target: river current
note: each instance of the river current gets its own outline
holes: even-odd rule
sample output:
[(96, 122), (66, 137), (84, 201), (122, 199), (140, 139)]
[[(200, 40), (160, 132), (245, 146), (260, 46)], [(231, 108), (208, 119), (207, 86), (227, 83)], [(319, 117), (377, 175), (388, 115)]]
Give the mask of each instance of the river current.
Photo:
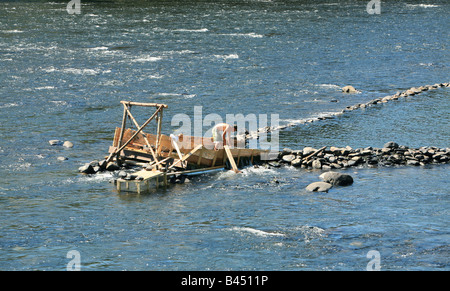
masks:
[[(260, 1), (254, 0), (216, 1), (81, 1), (80, 14), (68, 14), (66, 1), (1, 1), (0, 11), (0, 270), (65, 270), (71, 259), (67, 252), (77, 251), (83, 270), (366, 270), (374, 250), (378, 253), (380, 270), (450, 270), (449, 241), (449, 165), (354, 168), (341, 171), (353, 176), (354, 184), (348, 187), (334, 187), (327, 193), (306, 192), (305, 187), (323, 172), (290, 167), (272, 168), (247, 168), (240, 174), (221, 172), (190, 178), (184, 183), (144, 194), (115, 192), (110, 172), (86, 177), (77, 172), (79, 166), (106, 155), (122, 116), (121, 100), (169, 104), (164, 114), (163, 134), (177, 131), (171, 122), (176, 113), (194, 117), (194, 106), (201, 106), (203, 115), (216, 114), (225, 119), (226, 114), (278, 114), (280, 124), (299, 124), (279, 132), (279, 148), (297, 149), (326, 146), (381, 147), (390, 140), (409, 147), (433, 146), (450, 148), (449, 121), (449, 88), (442, 88), (392, 102), (350, 112), (336, 118), (302, 125), (303, 120), (343, 110), (347, 106), (394, 94), (411, 87), (449, 82), (450, 4), (446, 1), (381, 1), (380, 14), (368, 14), (366, 1)], [(75, 147), (51, 146), (48, 140), (72, 141)], [(340, 88), (349, 84), (361, 91), (356, 94), (343, 94)]]

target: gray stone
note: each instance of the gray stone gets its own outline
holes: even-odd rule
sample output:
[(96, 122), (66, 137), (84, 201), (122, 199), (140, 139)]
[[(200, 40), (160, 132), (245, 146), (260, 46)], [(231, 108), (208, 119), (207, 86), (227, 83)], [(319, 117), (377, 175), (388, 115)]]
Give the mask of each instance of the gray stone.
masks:
[(321, 175), (320, 174), (320, 178), (324, 180), (324, 182), (331, 183), (329, 184), (340, 186), (347, 186), (353, 184), (353, 179), (350, 175), (337, 172), (329, 171), (330, 172), (326, 172)]
[(293, 160), (292, 159), (291, 164), (292, 166), (297, 167), (301, 166), (302, 162), (302, 159), (301, 158), (297, 158)]
[(59, 140), (49, 140), (49, 144), (53, 146), (58, 146), (63, 144), (63, 142)]
[(310, 154), (311, 154), (317, 150), (311, 147), (305, 147), (303, 150), (302, 154), (304, 155), (302, 156), (306, 156)]
[(282, 156), (289, 155), (293, 153), (292, 149), (288, 148), (284, 148), (281, 153)]
[(345, 86), (342, 88), (342, 92), (347, 93), (357, 93), (358, 91), (352, 86)]
[(394, 148), (394, 149), (399, 147), (400, 146), (396, 143), (391, 141), (387, 143), (384, 145), (384, 148), (390, 148), (390, 149)]
[(89, 163), (88, 163), (83, 166), (82, 165), (79, 169), (79, 172), (85, 174), (94, 174), (95, 172), (94, 167)]
[(334, 186), (330, 184), (325, 182), (316, 182), (309, 184), (306, 188), (306, 190), (313, 192), (326, 192)]
[(322, 162), (321, 164), (320, 160), (314, 160), (312, 163), (312, 168), (315, 169), (321, 169), (322, 167)]
[(282, 161), (288, 163), (292, 162), (296, 157), (296, 156), (292, 154), (287, 154), (289, 155), (285, 155), (282, 157)]
[(75, 145), (73, 143), (69, 141), (65, 141), (63, 144), (64, 147), (69, 148), (71, 148)]
[(420, 162), (416, 160), (407, 160), (406, 164), (408, 165), (419, 166), (420, 164)]
[(268, 165), (272, 167), (277, 167), (275, 168), (281, 167), (281, 164), (275, 161), (271, 161), (267, 163), (269, 164)]
[(106, 166), (106, 170), (109, 171), (115, 171), (120, 169), (120, 168), (117, 164), (113, 162), (109, 162)]

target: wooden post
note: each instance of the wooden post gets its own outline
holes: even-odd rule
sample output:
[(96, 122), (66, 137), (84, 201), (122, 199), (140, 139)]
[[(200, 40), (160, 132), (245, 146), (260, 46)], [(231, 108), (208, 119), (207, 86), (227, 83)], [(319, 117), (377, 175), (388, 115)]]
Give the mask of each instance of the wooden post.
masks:
[(157, 135), (155, 149), (156, 149), (158, 154), (160, 154), (160, 150), (159, 147), (161, 139), (161, 132), (162, 122), (163, 114), (163, 110), (162, 108), (158, 114), (157, 131)]
[(228, 145), (224, 145), (225, 152), (227, 156), (230, 161), (230, 165), (232, 166), (232, 170), (236, 173), (241, 173), (241, 172), (237, 167), (232, 154), (230, 149)]
[(121, 190), (121, 182), (117, 180), (116, 182), (117, 184), (117, 190), (120, 194)]
[(214, 157), (212, 163), (212, 165), (210, 166), (214, 167), (216, 162), (218, 151), (214, 151)]

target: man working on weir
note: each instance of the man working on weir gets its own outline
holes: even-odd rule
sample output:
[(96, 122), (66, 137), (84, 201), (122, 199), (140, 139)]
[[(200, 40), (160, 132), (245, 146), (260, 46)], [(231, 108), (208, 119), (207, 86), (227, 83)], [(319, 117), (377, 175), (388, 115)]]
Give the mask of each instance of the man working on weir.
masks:
[(219, 123), (213, 127), (212, 131), (214, 146), (214, 150), (219, 150), (220, 143), (222, 146), (229, 145), (231, 144), (230, 139), (231, 132), (233, 132), (237, 131), (237, 125), (232, 126), (228, 124), (224, 123)]

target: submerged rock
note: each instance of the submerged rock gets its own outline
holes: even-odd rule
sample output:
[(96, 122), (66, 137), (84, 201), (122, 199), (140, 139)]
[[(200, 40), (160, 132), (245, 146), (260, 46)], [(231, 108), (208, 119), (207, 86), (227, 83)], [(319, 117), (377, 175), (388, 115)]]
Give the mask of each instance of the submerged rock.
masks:
[(334, 186), (330, 184), (325, 182), (316, 182), (309, 184), (306, 188), (306, 190), (313, 192), (326, 192)]
[(64, 147), (69, 148), (71, 148), (75, 145), (73, 143), (69, 141), (65, 141), (63, 144)]
[(342, 92), (347, 93), (357, 93), (358, 91), (352, 86), (345, 86), (342, 88)]
[(59, 140), (49, 140), (49, 144), (53, 146), (58, 146), (63, 144), (63, 142)]
[(94, 168), (91, 163), (88, 163), (84, 165), (79, 168), (79, 172), (85, 174), (93, 174), (97, 172), (94, 169)]
[(338, 186), (348, 186), (352, 184), (353, 184), (353, 179), (350, 175), (337, 172), (330, 171), (322, 174), (320, 177), (325, 182)]

